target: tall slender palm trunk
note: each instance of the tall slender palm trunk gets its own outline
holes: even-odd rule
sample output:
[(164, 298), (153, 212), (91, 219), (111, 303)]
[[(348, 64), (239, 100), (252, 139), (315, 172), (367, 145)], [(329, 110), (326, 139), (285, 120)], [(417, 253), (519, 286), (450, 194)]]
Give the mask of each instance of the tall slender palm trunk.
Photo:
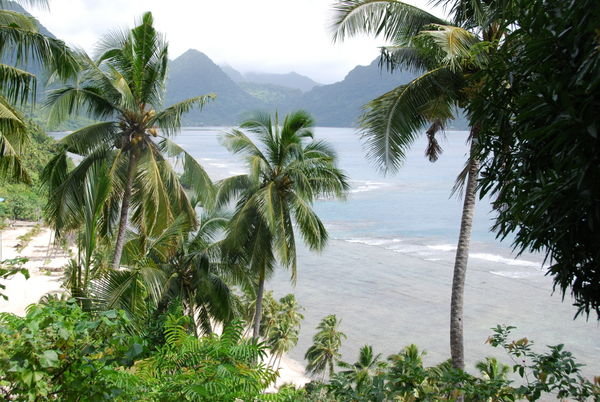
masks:
[(450, 340), (451, 358), (453, 367), (464, 371), (463, 313), (464, 299), (464, 289), (469, 251), (471, 232), (476, 200), (477, 179), (479, 167), (479, 162), (475, 155), (475, 149), (477, 138), (478, 126), (474, 126), (471, 130), (471, 143), (469, 156), (468, 175), (465, 191), (461, 222), (460, 233), (456, 253), (453, 277), (451, 300), (450, 327)]
[(125, 237), (128, 220), (128, 215), (131, 198), (132, 189), (136, 168), (138, 155), (136, 151), (132, 149), (129, 154), (128, 168), (127, 172), (126, 185), (124, 191), (120, 213), (119, 226), (115, 246), (115, 251), (113, 261), (113, 269), (118, 269), (120, 265), (122, 253), (125, 241)]
[(265, 273), (263, 269), (259, 275), (259, 280), (256, 300), (255, 307), (255, 313), (253, 327), (253, 338), (258, 339), (260, 334), (260, 323), (262, 316), (262, 306), (264, 290), (265, 278)]

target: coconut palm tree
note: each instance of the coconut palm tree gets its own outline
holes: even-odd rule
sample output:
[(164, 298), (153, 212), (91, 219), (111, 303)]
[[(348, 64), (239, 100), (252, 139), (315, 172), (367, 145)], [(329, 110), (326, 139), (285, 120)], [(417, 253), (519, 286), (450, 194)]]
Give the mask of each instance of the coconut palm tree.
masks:
[(278, 369), (281, 363), (281, 360), (284, 354), (293, 348), (297, 344), (299, 337), (299, 324), (296, 325), (286, 320), (284, 317), (281, 317), (270, 330), (268, 336), (267, 341), (272, 357), (272, 365)]
[(237, 311), (237, 299), (231, 290), (230, 285), (250, 286), (248, 273), (246, 267), (224, 260), (222, 251), (223, 243), (220, 237), (224, 232), (229, 222), (229, 216), (215, 211), (203, 213), (200, 218), (200, 223), (197, 231), (184, 235), (184, 240), (173, 255), (162, 266), (168, 277), (163, 296), (164, 305), (170, 300), (181, 300), (185, 311), (191, 318), (196, 328), (207, 334), (212, 332), (215, 323), (227, 324), (234, 318), (239, 315)]
[(310, 374), (315, 375), (321, 373), (324, 380), (326, 372), (331, 377), (334, 372), (335, 363), (341, 358), (340, 350), (342, 341), (347, 336), (338, 329), (341, 322), (335, 315), (328, 315), (320, 321), (317, 327), (318, 331), (313, 337), (313, 345), (309, 347), (305, 355), (305, 359), (309, 362), (306, 368)]
[[(346, 177), (336, 166), (336, 154), (326, 142), (314, 140), (312, 130), (313, 120), (307, 112), (297, 111), (286, 116), (281, 125), (276, 113), (274, 118), (265, 114), (258, 114), (224, 136), (222, 141), (230, 151), (244, 156), (249, 169), (248, 174), (231, 177), (222, 181), (217, 199), (218, 205), (224, 205), (236, 199), (236, 209), (229, 228), (228, 239), (232, 249), (244, 250), (251, 270), (257, 277), (256, 303), (252, 336), (259, 338), (265, 281), (275, 268), (276, 263), (290, 269), (292, 282), (296, 277), (296, 245), (294, 223), (303, 240), (311, 250), (322, 250), (328, 240), (327, 232), (323, 224), (311, 207), (313, 201), (320, 197), (343, 197), (348, 188)], [(242, 129), (257, 137), (259, 146)]]
[(345, 369), (339, 372), (344, 376), (354, 383), (357, 391), (363, 389), (372, 383), (374, 377), (378, 376), (383, 373), (386, 367), (386, 363), (381, 360), (381, 354), (374, 354), (371, 345), (365, 345), (360, 348), (358, 360), (352, 364), (341, 361), (337, 363), (339, 367)]
[[(370, 102), (360, 120), (360, 130), (369, 150), (369, 155), (384, 172), (393, 172), (400, 168), (408, 149), (422, 132), (429, 138), (426, 155), (434, 162), (442, 151), (435, 137), (453, 115), (456, 109), (465, 106), (477, 90), (477, 83), (470, 78), (486, 63), (486, 49), (476, 46), (483, 41), (491, 43), (500, 38), (505, 31), (505, 26), (495, 23), (493, 9), (479, 1), (457, 1), (452, 3), (453, 25), (420, 9), (397, 0), (338, 0), (336, 6), (335, 39), (340, 40), (359, 33), (381, 36), (393, 44), (382, 49), (382, 57), (390, 69), (403, 68), (423, 74), (407, 84), (400, 86)], [(475, 206), (479, 162), (476, 154), (479, 125), (471, 121), (469, 157), (465, 168), (459, 177), (459, 183), (464, 183), (464, 199), (458, 244), (455, 258), (451, 302), (450, 344), (453, 366), (464, 370), (463, 319), (464, 289), (472, 223)]]
[[(29, 177), (20, 160), (20, 155), (25, 149), (28, 140), (27, 133), (28, 128), (24, 117), (14, 105), (24, 105), (27, 101), (35, 100), (36, 79), (35, 75), (15, 66), (3, 63), (7, 60), (13, 62), (18, 66), (29, 61), (37, 62), (51, 74), (58, 78), (65, 79), (74, 75), (78, 68), (76, 60), (69, 48), (62, 41), (40, 34), (38, 22), (32, 17), (12, 10), (10, 5), (13, 1), (0, 0), (0, 57), (3, 61), (0, 66), (0, 177), (26, 182), (29, 182)], [(37, 5), (47, 7), (48, 3), (44, 0), (35, 1), (16, 1), (17, 4)]]
[[(164, 90), (168, 61), (168, 47), (162, 35), (155, 30), (151, 13), (146, 13), (133, 30), (107, 35), (99, 44), (99, 56), (95, 61), (84, 54), (79, 55), (83, 69), (75, 82), (52, 92), (48, 99), (51, 122), (59, 122), (71, 115), (81, 112), (101, 121), (76, 131), (62, 139), (63, 151), (48, 164), (44, 177), (51, 194), (46, 213), (59, 233), (78, 226), (77, 211), (81, 204), (82, 180), (89, 166), (100, 160), (109, 166), (111, 181), (111, 192), (105, 207), (104, 222), (108, 234), (117, 226), (113, 263), (114, 268), (119, 268), (128, 226), (132, 224), (139, 234), (157, 237), (181, 214), (185, 215), (191, 226), (195, 226), (195, 213), (179, 180), (178, 174), (169, 160), (176, 157), (193, 190), (201, 196), (204, 203), (208, 203), (212, 195), (212, 183), (203, 169), (192, 157), (169, 139), (180, 129), (182, 115), (194, 107), (201, 107), (215, 96), (207, 95), (194, 97), (160, 110)], [(68, 171), (66, 152), (77, 154), (82, 159), (75, 169)]]

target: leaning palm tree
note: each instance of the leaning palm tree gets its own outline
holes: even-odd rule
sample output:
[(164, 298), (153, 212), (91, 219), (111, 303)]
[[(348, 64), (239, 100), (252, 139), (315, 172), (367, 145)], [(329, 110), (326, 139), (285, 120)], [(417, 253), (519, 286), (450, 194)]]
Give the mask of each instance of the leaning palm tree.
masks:
[(308, 364), (306, 368), (309, 373), (315, 375), (321, 373), (323, 380), (327, 372), (331, 378), (332, 374), (333, 376), (335, 363), (342, 357), (340, 351), (342, 340), (346, 338), (345, 334), (338, 330), (340, 322), (335, 315), (329, 315), (321, 320), (317, 327), (318, 331), (313, 338), (313, 344), (308, 349), (305, 355)]
[[(99, 56), (95, 61), (84, 54), (79, 55), (83, 69), (76, 82), (54, 91), (49, 96), (50, 122), (59, 122), (71, 115), (81, 112), (102, 121), (76, 131), (62, 139), (63, 151), (50, 162), (44, 176), (51, 194), (46, 213), (58, 232), (78, 227), (78, 210), (82, 204), (81, 196), (82, 180), (89, 166), (101, 161), (109, 166), (111, 181), (111, 191), (105, 207), (104, 220), (108, 235), (117, 226), (113, 263), (114, 268), (119, 268), (128, 226), (133, 225), (139, 234), (157, 236), (181, 214), (186, 216), (191, 225), (195, 225), (195, 213), (179, 180), (178, 174), (170, 162), (171, 158), (177, 158), (194, 191), (202, 197), (204, 203), (208, 203), (212, 195), (212, 183), (203, 169), (192, 157), (169, 139), (180, 129), (182, 115), (195, 106), (202, 107), (213, 95), (198, 96), (159, 110), (164, 92), (168, 61), (167, 42), (154, 28), (152, 15), (146, 12), (136, 27), (130, 31), (113, 33), (105, 37), (99, 44)], [(74, 170), (67, 171), (67, 151), (79, 155), (82, 160)]]
[[(78, 68), (76, 60), (69, 48), (62, 41), (40, 34), (38, 22), (32, 17), (12, 10), (11, 6), (12, 1), (0, 0), (0, 57), (3, 61), (0, 66), (0, 178), (8, 178), (20, 181), (29, 182), (29, 176), (22, 165), (20, 157), (21, 153), (26, 150), (28, 128), (24, 117), (14, 105), (22, 105), (28, 101), (35, 100), (36, 75), (17, 67), (30, 61), (36, 62), (46, 69), (50, 74), (62, 79), (68, 78), (74, 75)], [(47, 7), (47, 1), (43, 0), (33, 1), (16, 1), (17, 4), (37, 5)], [(5, 64), (7, 60), (15, 63), (16, 66)]]
[[(466, 105), (477, 90), (477, 83), (472, 80), (472, 74), (480, 69), (487, 59), (483, 46), (476, 52), (476, 46), (482, 39), (491, 43), (501, 37), (505, 29), (500, 25), (493, 23), (493, 13), (480, 1), (456, 1), (452, 9), (455, 17), (453, 25), (420, 9), (397, 0), (338, 0), (336, 7), (335, 39), (340, 40), (359, 33), (381, 36), (393, 44), (382, 48), (382, 57), (390, 69), (403, 68), (423, 74), (406, 84), (398, 87), (368, 103), (360, 120), (360, 130), (369, 150), (369, 155), (384, 172), (393, 172), (400, 168), (408, 149), (421, 133), (426, 133), (429, 142), (425, 153), (431, 161), (436, 161), (441, 151), (435, 136), (453, 116), (455, 110)], [(450, 344), (453, 366), (464, 370), (463, 320), (464, 288), (469, 251), (470, 237), (475, 205), (479, 164), (476, 154), (476, 147), (479, 125), (472, 121), (469, 139), (471, 143), (467, 165), (459, 177), (462, 184), (466, 181), (460, 231), (454, 267), (451, 302)]]
[[(286, 116), (281, 126), (277, 114), (274, 119), (265, 114), (258, 114), (252, 119), (246, 121), (237, 129), (232, 130), (223, 137), (223, 142), (229, 150), (245, 157), (249, 170), (248, 174), (231, 177), (222, 181), (217, 198), (218, 204), (224, 205), (236, 199), (236, 207), (227, 238), (232, 250), (244, 250), (250, 268), (257, 278), (256, 301), (252, 336), (259, 338), (265, 281), (275, 268), (276, 263), (290, 269), (292, 282), (296, 280), (296, 245), (294, 224), (310, 250), (322, 250), (328, 238), (326, 228), (310, 206), (319, 197), (343, 197), (348, 188), (346, 177), (336, 166), (336, 154), (326, 142), (313, 140), (313, 120), (307, 112), (297, 111)], [(242, 129), (254, 135), (260, 143), (260, 148)]]

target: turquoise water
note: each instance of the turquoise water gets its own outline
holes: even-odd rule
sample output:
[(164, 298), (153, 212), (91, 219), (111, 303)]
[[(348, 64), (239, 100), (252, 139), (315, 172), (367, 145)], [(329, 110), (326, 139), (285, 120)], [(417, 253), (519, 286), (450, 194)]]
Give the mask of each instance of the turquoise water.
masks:
[[(316, 128), (316, 137), (327, 140), (333, 144), (339, 155), (339, 165), (351, 179), (352, 190), (346, 201), (318, 201), (315, 207), (330, 232), (331, 240), (323, 253), (312, 253), (299, 244), (298, 263), (298, 280), (295, 287), (290, 285), (288, 272), (279, 269), (266, 286), (278, 297), (293, 291), (304, 308), (305, 317), (298, 345), (290, 355), (301, 362), (319, 320), (327, 314), (337, 314), (342, 320), (341, 329), (349, 336), (342, 348), (343, 359), (353, 360), (360, 346), (369, 343), (385, 356), (397, 352), (407, 344), (415, 343), (428, 351), (428, 363), (437, 363), (449, 357), (448, 335), (450, 294), (454, 253), (458, 235), (462, 202), (456, 197), (450, 197), (451, 188), (466, 159), (466, 132), (447, 132), (441, 143), (445, 151), (436, 163), (430, 163), (424, 156), (425, 142), (423, 138), (414, 144), (402, 169), (395, 175), (382, 176), (367, 160), (360, 141), (354, 130), (346, 128)], [(534, 339), (539, 346), (562, 343), (582, 362), (587, 364), (586, 374), (600, 374), (600, 330), (596, 321), (572, 320), (575, 313), (568, 296), (563, 303), (559, 294), (552, 295), (552, 280), (545, 276), (541, 256), (527, 254), (515, 260), (509, 243), (500, 243), (490, 231), (492, 217), (488, 200), (481, 200), (476, 210), (465, 293), (465, 337), (467, 366), (471, 367), (485, 356), (494, 355), (509, 363), (504, 354), (484, 343), (497, 323), (518, 326), (517, 335)], [(202, 164), (214, 180), (245, 172), (244, 164), (219, 144), (222, 128), (186, 128), (174, 139)]]
[[(360, 139), (352, 128), (316, 128), (315, 136), (330, 142), (338, 153), (339, 165), (347, 174), (350, 179), (352, 189), (346, 201), (318, 201), (314, 207), (327, 225), (332, 238), (380, 246), (404, 252), (411, 252), (430, 259), (453, 257), (453, 250), (457, 241), (462, 202), (458, 196), (451, 196), (451, 190), (457, 176), (464, 166), (468, 149), (466, 142), (467, 132), (448, 132), (441, 140), (444, 152), (437, 162), (431, 163), (424, 157), (425, 143), (424, 137), (416, 142), (408, 154), (403, 168), (395, 174), (384, 176), (366, 158)], [(227, 153), (218, 140), (222, 129), (199, 129), (187, 128), (175, 140), (201, 162), (211, 176), (217, 179), (244, 172), (244, 165), (239, 159)], [(473, 229), (473, 254), (476, 258), (498, 260), (506, 259), (508, 263), (539, 265), (541, 258), (529, 256), (519, 263), (510, 259), (510, 244), (497, 241), (490, 229), (492, 223), (489, 202), (485, 200), (478, 204)]]

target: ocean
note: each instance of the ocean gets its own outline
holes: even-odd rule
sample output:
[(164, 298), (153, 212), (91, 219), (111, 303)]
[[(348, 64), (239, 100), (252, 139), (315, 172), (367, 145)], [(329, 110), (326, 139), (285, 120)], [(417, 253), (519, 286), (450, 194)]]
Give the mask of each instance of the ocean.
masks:
[[(342, 348), (343, 360), (354, 362), (361, 345), (371, 344), (384, 358), (412, 343), (427, 351), (426, 363), (436, 364), (449, 358), (449, 312), (452, 272), (462, 206), (461, 197), (451, 196), (451, 190), (457, 176), (464, 166), (468, 150), (466, 132), (448, 131), (440, 141), (444, 151), (437, 163), (431, 163), (424, 156), (425, 136), (413, 145), (402, 168), (397, 174), (384, 176), (365, 157), (366, 153), (357, 134), (350, 128), (315, 128), (315, 137), (329, 141), (338, 153), (339, 165), (350, 178), (352, 189), (346, 201), (323, 200), (316, 203), (315, 208), (329, 231), (330, 240), (324, 252), (314, 254), (298, 243), (298, 279), (295, 286), (290, 285), (290, 273), (280, 269), (266, 285), (278, 298), (292, 291), (304, 309), (305, 316), (298, 344), (289, 356), (302, 362), (319, 320), (329, 314), (335, 314), (342, 320), (341, 329), (347, 336)], [(553, 294), (551, 278), (545, 276), (542, 255), (526, 253), (518, 258), (512, 253), (510, 239), (500, 242), (490, 230), (494, 219), (488, 198), (478, 202), (474, 220), (465, 294), (465, 348), (467, 369), (474, 372), (474, 364), (486, 356), (497, 356), (508, 365), (510, 358), (485, 343), (496, 324), (516, 325), (515, 336), (533, 340), (537, 351), (545, 351), (545, 345), (562, 343), (582, 363), (587, 364), (585, 375), (600, 375), (600, 328), (595, 316), (574, 318), (575, 310), (568, 295), (563, 302), (559, 291)], [(243, 161), (228, 152), (218, 141), (225, 128), (185, 128), (174, 140), (198, 160), (214, 180), (245, 172)]]

